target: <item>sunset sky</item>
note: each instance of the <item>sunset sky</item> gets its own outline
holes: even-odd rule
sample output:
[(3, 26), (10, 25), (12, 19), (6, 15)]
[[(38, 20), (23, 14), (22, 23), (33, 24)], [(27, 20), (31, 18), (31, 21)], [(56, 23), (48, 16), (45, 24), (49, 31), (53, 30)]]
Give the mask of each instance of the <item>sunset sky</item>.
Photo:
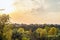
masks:
[[(0, 0), (0, 8), (0, 12), (2, 13), (9, 14), (11, 18), (10, 21), (16, 23), (21, 23), (32, 24), (30, 23), (36, 24), (34, 23), (41, 24), (45, 24), (43, 23), (52, 24), (60, 24), (60, 0)], [(1, 10), (1, 9), (5, 9), (3, 10)]]

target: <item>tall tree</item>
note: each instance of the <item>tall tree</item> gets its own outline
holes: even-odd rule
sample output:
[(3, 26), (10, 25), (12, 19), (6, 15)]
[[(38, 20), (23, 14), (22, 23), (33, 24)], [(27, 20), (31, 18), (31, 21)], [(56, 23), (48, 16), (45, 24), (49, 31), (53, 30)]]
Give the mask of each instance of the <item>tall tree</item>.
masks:
[(1, 39), (3, 36), (3, 29), (6, 23), (8, 23), (9, 19), (9, 15), (3, 14), (1, 15), (0, 16), (0, 36), (2, 36)]

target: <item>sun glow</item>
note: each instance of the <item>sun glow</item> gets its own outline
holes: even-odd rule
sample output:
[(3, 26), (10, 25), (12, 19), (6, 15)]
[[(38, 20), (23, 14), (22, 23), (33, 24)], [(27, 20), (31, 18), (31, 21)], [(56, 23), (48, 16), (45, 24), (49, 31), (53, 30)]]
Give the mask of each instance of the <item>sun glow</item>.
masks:
[[(11, 0), (0, 0), (0, 7), (0, 12), (6, 14), (8, 14), (14, 10), (14, 8), (12, 4), (13, 4), (13, 1)], [(1, 9), (5, 9), (3, 10), (1, 10)]]

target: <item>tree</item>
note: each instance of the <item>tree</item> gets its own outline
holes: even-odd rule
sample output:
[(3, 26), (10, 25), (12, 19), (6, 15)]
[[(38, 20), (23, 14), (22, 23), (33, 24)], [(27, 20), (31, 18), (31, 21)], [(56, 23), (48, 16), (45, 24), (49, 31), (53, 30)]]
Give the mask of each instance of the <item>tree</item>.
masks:
[(3, 31), (3, 37), (5, 37), (4, 40), (11, 40), (12, 34), (12, 25), (10, 24), (8, 24), (4, 26)]
[(43, 29), (41, 28), (37, 28), (35, 33), (34, 34), (37, 40), (40, 40), (40, 34)]
[(0, 16), (0, 35), (3, 40), (3, 29), (6, 23), (8, 23), (9, 19), (9, 15), (3, 14), (1, 15)]
[(0, 16), (0, 24), (2, 25), (6, 24), (9, 20), (9, 15), (3, 14), (1, 15)]
[(24, 34), (22, 34), (22, 40), (30, 40), (30, 32), (28, 31), (24, 31)]
[(48, 39), (52, 40), (55, 39), (56, 39), (57, 32), (57, 28), (53, 27), (49, 29), (51, 30), (48, 31)]
[(47, 33), (46, 29), (43, 29), (40, 33), (40, 37), (46, 37)]
[(3, 32), (4, 25), (9, 21), (9, 15), (3, 14), (4, 15), (0, 15), (0, 32)]
[[(47, 36), (47, 30), (46, 29), (42, 29), (42, 28), (37, 28), (37, 30), (36, 30), (36, 36), (37, 36), (38, 40), (43, 39)], [(38, 35), (38, 36), (37, 35)]]
[(30, 38), (26, 37), (22, 37), (22, 40), (30, 40)]
[(16, 31), (20, 33), (24, 33), (24, 28), (20, 28)]
[(51, 28), (50, 29), (48, 32), (49, 35), (56, 35), (57, 33), (57, 28), (53, 27)]
[(50, 30), (49, 26), (45, 26), (46, 31), (48, 32)]
[(42, 28), (37, 28), (36, 31), (36, 33), (40, 33), (42, 30)]

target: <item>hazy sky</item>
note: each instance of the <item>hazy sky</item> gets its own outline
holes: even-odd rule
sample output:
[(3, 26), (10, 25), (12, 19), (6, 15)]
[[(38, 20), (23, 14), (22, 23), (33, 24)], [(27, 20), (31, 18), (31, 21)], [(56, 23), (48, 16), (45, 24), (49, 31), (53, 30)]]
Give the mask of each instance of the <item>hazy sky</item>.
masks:
[[(7, 3), (9, 5), (8, 8), (6, 7), (9, 11), (7, 12), (8, 13), (8, 12), (12, 12), (10, 13), (11, 21), (16, 23), (27, 23), (27, 24), (30, 24), (30, 23), (38, 23), (38, 24), (40, 23), (41, 24), (41, 23), (52, 23), (52, 24), (60, 24), (60, 0), (7, 0), (4, 3), (7, 2), (6, 5), (2, 3), (3, 7), (4, 5), (7, 6)], [(0, 6), (1, 6), (1, 3), (0, 3)], [(1, 0), (0, 1), (1, 2)], [(3, 2), (4, 0), (2, 2)], [(8, 1), (10, 1), (8, 2)], [(11, 10), (13, 10), (11, 11)], [(0, 7), (1, 8), (1, 7)], [(10, 9), (10, 10), (9, 9)], [(6, 13), (6, 12), (5, 13)]]

